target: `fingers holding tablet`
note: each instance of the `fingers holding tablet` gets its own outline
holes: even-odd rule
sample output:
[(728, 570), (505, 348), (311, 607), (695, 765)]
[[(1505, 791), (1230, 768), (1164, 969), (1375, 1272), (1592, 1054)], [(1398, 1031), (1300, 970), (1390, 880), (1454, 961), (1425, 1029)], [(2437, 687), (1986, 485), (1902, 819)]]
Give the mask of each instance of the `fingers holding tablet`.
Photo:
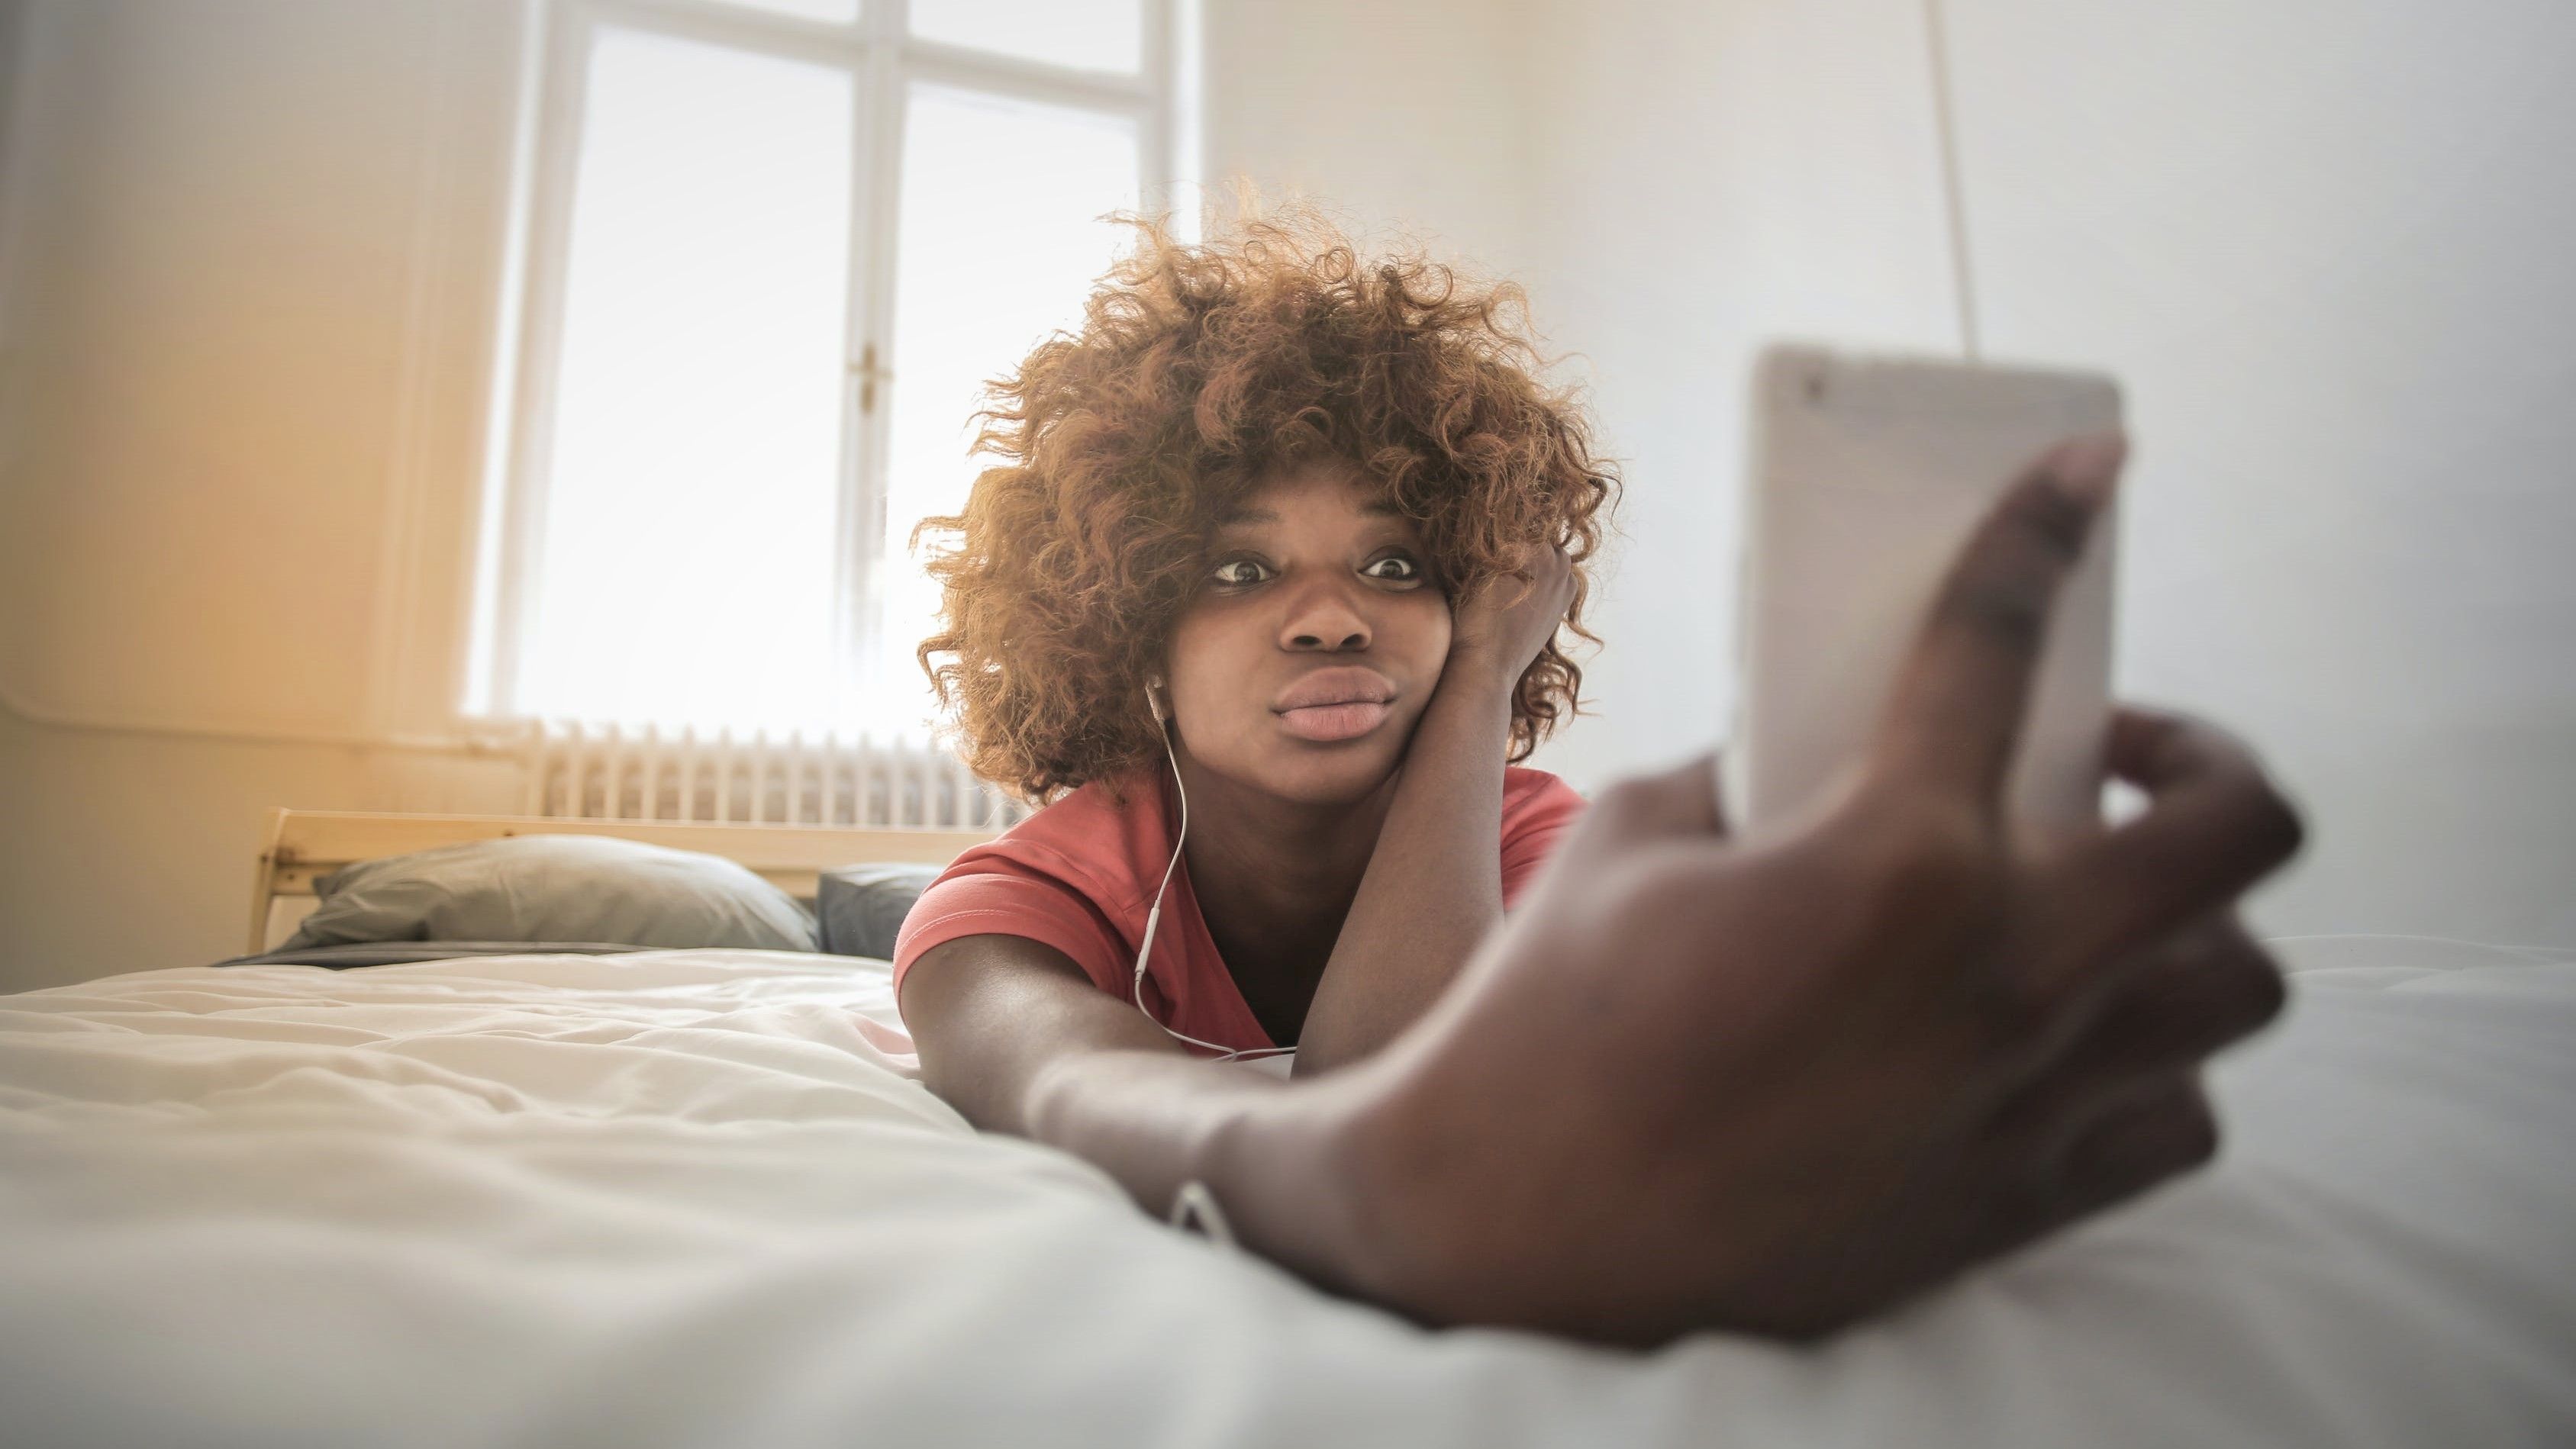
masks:
[(1930, 612), (1888, 698), (1877, 747), (1878, 764), (1915, 780), (1996, 805), (2021, 736), (2053, 609), (2064, 583), (2081, 562), (2096, 517), (2111, 494), (2127, 451), (2125, 438), (2114, 430), (2073, 439), (2035, 461), (1984, 518), (1943, 579)]

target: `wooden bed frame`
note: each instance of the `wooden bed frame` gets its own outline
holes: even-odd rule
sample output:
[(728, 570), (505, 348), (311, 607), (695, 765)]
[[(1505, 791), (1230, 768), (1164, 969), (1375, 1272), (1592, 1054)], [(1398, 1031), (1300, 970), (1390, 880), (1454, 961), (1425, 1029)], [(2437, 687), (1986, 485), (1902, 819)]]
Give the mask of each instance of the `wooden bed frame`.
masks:
[(273, 810), (269, 812), (253, 886), (247, 950), (254, 954), (272, 949), (313, 906), (316, 881), (349, 863), (467, 842), (536, 834), (598, 835), (711, 854), (738, 862), (802, 901), (814, 898), (820, 871), (845, 865), (876, 862), (915, 862), (944, 865), (965, 848), (995, 838), (998, 830), (937, 830), (458, 815)]

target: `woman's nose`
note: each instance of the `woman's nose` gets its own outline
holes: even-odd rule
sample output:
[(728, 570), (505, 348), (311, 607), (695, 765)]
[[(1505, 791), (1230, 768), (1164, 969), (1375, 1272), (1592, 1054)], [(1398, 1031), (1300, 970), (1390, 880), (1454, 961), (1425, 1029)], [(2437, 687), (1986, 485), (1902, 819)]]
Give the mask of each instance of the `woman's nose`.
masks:
[(1328, 582), (1320, 582), (1292, 594), (1280, 633), (1281, 648), (1305, 651), (1341, 651), (1366, 649), (1374, 633), (1368, 617), (1346, 590)]

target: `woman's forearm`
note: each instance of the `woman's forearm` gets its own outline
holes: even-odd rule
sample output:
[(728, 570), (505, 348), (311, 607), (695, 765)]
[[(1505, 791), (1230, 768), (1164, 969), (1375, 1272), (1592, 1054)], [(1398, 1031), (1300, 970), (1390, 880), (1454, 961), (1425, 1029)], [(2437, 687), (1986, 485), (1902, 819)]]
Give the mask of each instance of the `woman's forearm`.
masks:
[(1211, 1192), (1237, 1242), (1333, 1291), (1363, 1297), (1380, 1290), (1366, 1255), (1370, 1236), (1359, 1227), (1346, 1138), (1370, 1087), (1349, 1073), (1328, 1082), (1292, 1084), (1248, 1066), (1203, 1062), (1158, 1049), (1065, 1052), (1034, 1073), (1021, 1096), (1015, 1131), (1083, 1157), (1107, 1171), (1148, 1213), (1167, 1216), (1183, 1183), (1198, 1181)]
[(1502, 914), (1499, 850), (1503, 762), (1510, 738), (1510, 682), (1463, 659), (1443, 675), (1411, 742), (1380, 837), (1304, 1021), (1293, 1071), (1302, 1076), (1346, 1064), (1373, 1053), (1427, 1009)]
[(1397, 1062), (1316, 1082), (1291, 1083), (1251, 1066), (1194, 1060), (1129, 1003), (1099, 991), (1071, 959), (1053, 948), (1006, 934), (961, 937), (930, 948), (913, 965), (902, 1005), (920, 1048), (924, 1084), (981, 1130), (1030, 1138), (1098, 1164), (1152, 1216), (1168, 1215), (1180, 1184), (1196, 1179), (1208, 1185), (1240, 1241), (1324, 1286), (1353, 1295), (1386, 1290), (1369, 1268), (1386, 1235), (1353, 1231), (1351, 1220), (1379, 1192), (1353, 1175), (1396, 1154), (1364, 1151), (1384, 1137), (1372, 1125), (1399, 1119), (1382, 1108), (1402, 1075)]

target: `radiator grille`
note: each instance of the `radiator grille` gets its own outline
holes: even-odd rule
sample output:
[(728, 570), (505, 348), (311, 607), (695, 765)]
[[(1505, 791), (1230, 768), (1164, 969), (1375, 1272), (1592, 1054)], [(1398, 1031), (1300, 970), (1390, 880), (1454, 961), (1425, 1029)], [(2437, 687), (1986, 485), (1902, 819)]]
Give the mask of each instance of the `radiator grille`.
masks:
[(759, 823), (935, 829), (999, 829), (1025, 817), (1026, 808), (970, 774), (953, 755), (916, 745), (825, 739), (666, 735), (656, 730), (558, 723), (545, 726), (533, 747), (525, 813), (557, 818)]

